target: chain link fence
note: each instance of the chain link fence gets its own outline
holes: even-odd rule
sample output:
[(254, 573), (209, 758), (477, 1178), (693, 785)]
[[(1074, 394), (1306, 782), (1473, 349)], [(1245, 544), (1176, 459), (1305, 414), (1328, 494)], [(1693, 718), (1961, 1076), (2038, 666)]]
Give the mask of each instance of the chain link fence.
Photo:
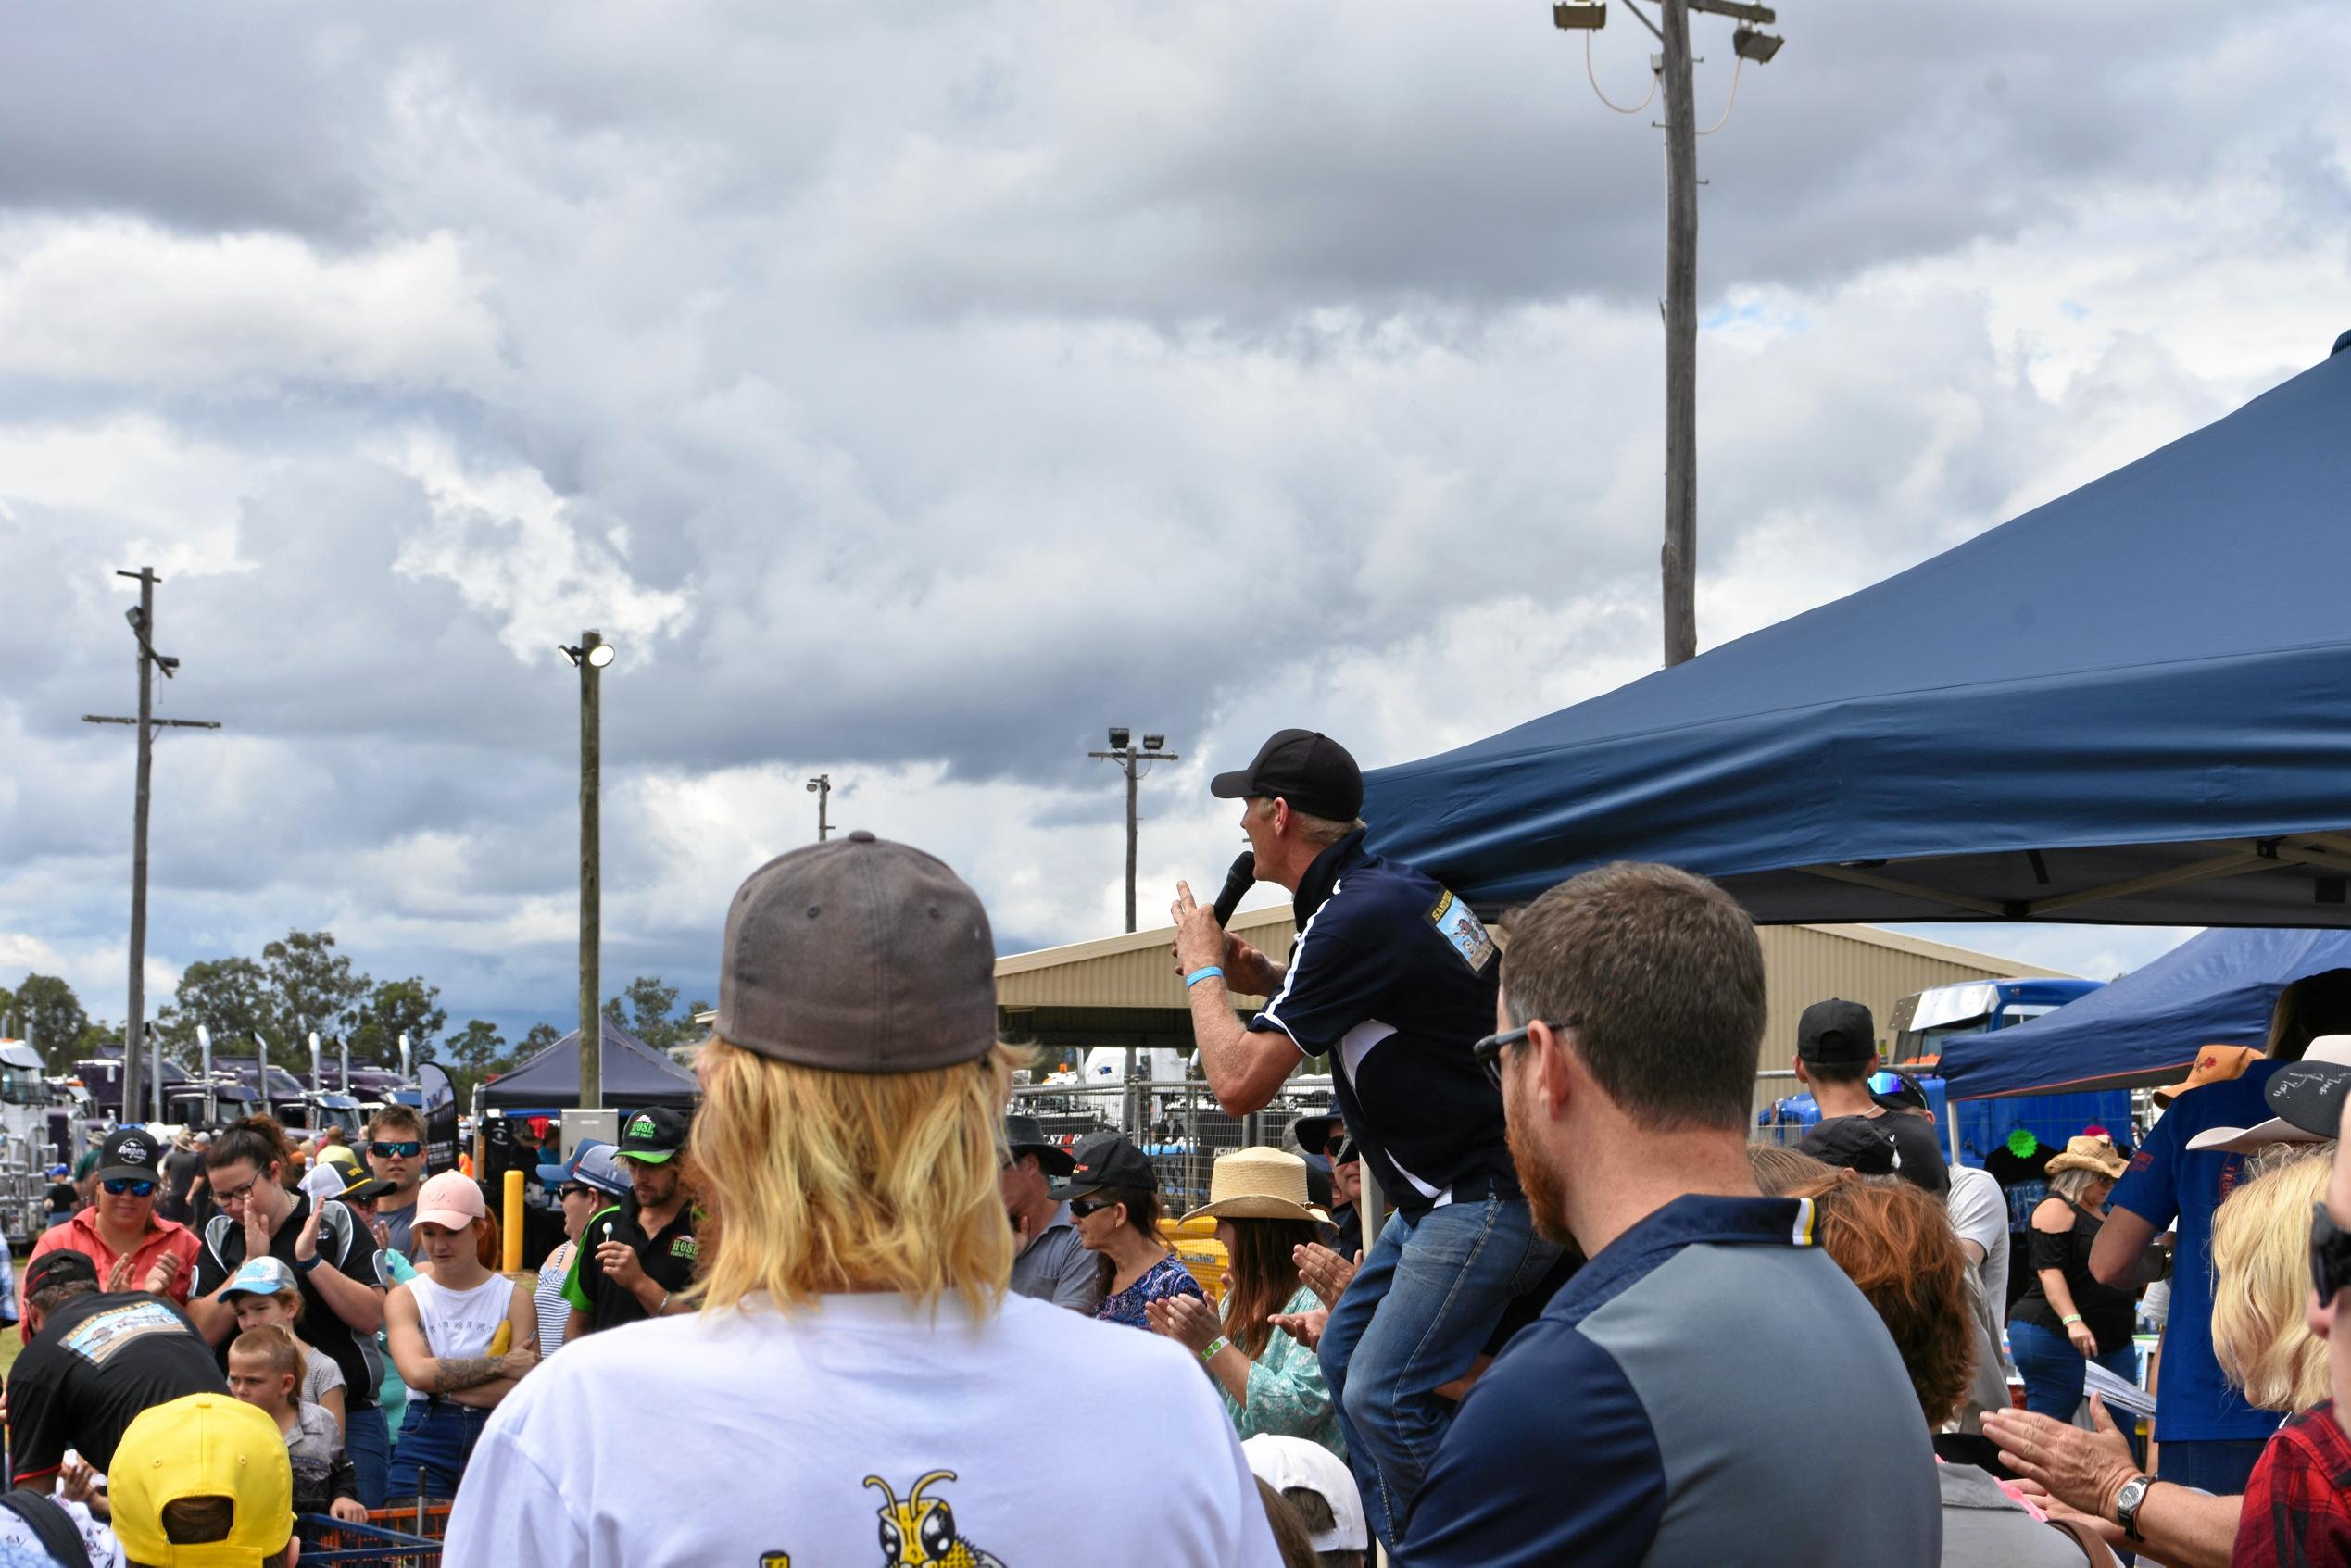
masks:
[(1779, 1102), (1806, 1091), (1792, 1068), (1758, 1072), (1754, 1088), (1749, 1126), (1749, 1141), (1792, 1147), (1810, 1130), (1811, 1123), (1796, 1120), (1779, 1110)]

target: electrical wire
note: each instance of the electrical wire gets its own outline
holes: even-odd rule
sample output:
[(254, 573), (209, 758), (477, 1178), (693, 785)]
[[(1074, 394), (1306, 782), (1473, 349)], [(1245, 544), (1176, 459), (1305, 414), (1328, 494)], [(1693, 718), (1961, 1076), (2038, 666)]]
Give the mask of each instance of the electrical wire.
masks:
[(1714, 126), (1696, 132), (1700, 136), (1710, 135), (1723, 128), (1727, 122), (1735, 105), (1738, 85), (1741, 72), (1743, 69), (1744, 59), (1742, 55), (1734, 66), (1734, 73), (1726, 107), (1721, 117)]
[(1585, 29), (1584, 33), (1587, 48), (1587, 73), (1593, 91), (1604, 106), (1618, 113), (1629, 115), (1641, 112), (1655, 98), (1658, 85), (1656, 74), (1653, 72), (1650, 93), (1640, 103), (1628, 108), (1618, 105), (1610, 100), (1598, 83), (1592, 59), (1592, 30)]

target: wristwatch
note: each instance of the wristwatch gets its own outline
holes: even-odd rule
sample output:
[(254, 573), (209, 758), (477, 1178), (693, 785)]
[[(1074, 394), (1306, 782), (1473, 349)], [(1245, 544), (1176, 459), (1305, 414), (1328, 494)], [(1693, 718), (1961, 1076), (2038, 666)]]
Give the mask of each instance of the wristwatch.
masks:
[(2117, 1522), (2130, 1539), (2139, 1541), (2144, 1539), (2136, 1528), (2136, 1519), (2144, 1499), (2154, 1481), (2153, 1477), (2139, 1474), (2127, 1481), (2118, 1491), (2116, 1503)]

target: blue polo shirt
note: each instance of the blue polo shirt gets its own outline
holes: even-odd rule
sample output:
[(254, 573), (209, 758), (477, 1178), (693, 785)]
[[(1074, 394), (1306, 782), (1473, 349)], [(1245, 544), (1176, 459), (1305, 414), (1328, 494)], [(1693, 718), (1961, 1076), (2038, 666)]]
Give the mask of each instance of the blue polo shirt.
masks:
[(1360, 828), (1321, 853), (1300, 884), (1293, 910), (1301, 925), (1283, 986), (1251, 1022), (1252, 1031), (1281, 1031), (1307, 1056), (1329, 1054), (1342, 1119), (1374, 1164), (1383, 1196), (1412, 1215), (1457, 1200), (1520, 1194), (1506, 1144), (1501, 1095), (1470, 1051), (1474, 1042), (1495, 1029), (1501, 955), (1479, 919), (1453, 894), (1416, 869), (1365, 851)]
[(1536, 1323), (1515, 1336), (1465, 1399), (1415, 1502), (1399, 1560), (1412, 1568), (1550, 1568), (1554, 1565), (1802, 1563), (1810, 1568), (1935, 1568), (1942, 1548), (1940, 1493), (1930, 1434), (1917, 1396), (1881, 1320), (1832, 1259), (1812, 1245), (1813, 1206), (1808, 1200), (1684, 1197), (1657, 1210), (1604, 1248), (1565, 1285)]
[(2192, 1136), (2214, 1127), (2253, 1127), (2271, 1117), (2263, 1088), (2287, 1062), (2255, 1060), (2237, 1079), (2205, 1085), (2177, 1098), (2155, 1124), (2110, 1196), (2109, 1208), (2125, 1208), (2162, 1231), (2178, 1221), (2171, 1302), (2164, 1336), (2156, 1432), (2158, 1441), (2266, 1439), (2278, 1429), (2280, 1414), (2252, 1407), (2220, 1373), (2212, 1347), (2213, 1275), (2209, 1242), (2214, 1210), (2242, 1177), (2248, 1156), (2217, 1150), (2191, 1151), (2186, 1147)]

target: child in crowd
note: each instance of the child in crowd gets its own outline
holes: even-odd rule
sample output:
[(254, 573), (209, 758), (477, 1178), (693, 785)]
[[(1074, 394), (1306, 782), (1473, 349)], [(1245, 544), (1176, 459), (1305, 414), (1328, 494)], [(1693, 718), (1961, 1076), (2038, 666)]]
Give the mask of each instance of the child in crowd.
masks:
[(294, 1339), (305, 1358), (298, 1394), (299, 1401), (319, 1406), (333, 1419), (337, 1447), (343, 1443), (346, 1412), (346, 1380), (334, 1360), (298, 1339), (297, 1327), (304, 1307), (295, 1273), (284, 1261), (271, 1255), (245, 1261), (220, 1294), (235, 1311), (237, 1327), (243, 1331), (267, 1326), (282, 1328)]
[(321, 1407), (298, 1398), (303, 1349), (284, 1327), (269, 1324), (245, 1330), (228, 1348), (228, 1381), (233, 1396), (272, 1417), (285, 1439), (292, 1474), (293, 1506), (297, 1513), (325, 1513), (347, 1522), (365, 1522), (368, 1512), (358, 1499), (356, 1472), (344, 1449), (340, 1427)]

